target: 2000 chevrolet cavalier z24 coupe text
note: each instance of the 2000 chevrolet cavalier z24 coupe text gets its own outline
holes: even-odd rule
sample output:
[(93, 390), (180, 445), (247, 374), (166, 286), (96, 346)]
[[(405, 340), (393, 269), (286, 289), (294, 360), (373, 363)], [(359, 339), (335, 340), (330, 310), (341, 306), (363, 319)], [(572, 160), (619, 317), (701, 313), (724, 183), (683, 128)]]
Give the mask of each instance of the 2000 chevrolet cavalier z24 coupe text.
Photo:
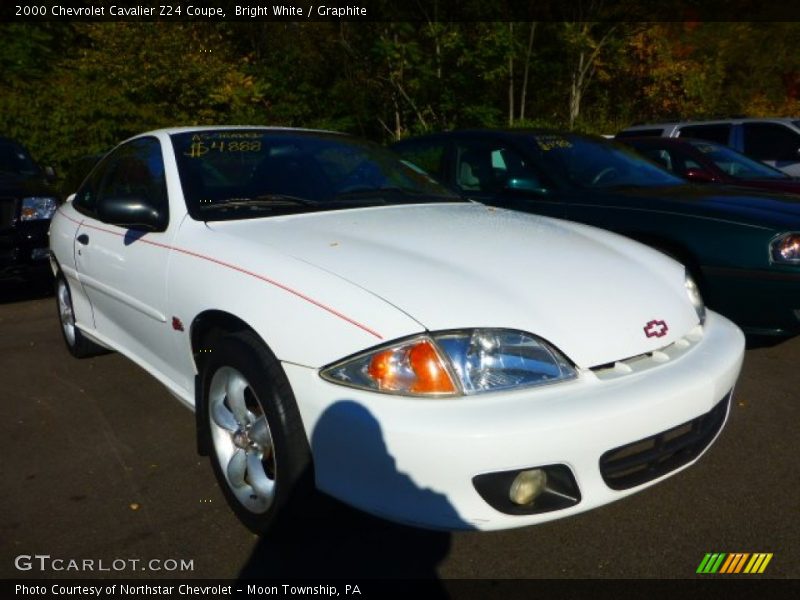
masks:
[(636, 242), (592, 227), (498, 209), (460, 199), (377, 146), (335, 133), (263, 128), (184, 128), (150, 132), (126, 141), (101, 160), (76, 193), (57, 212), (50, 232), (59, 311), (65, 342), (74, 356), (86, 356), (106, 347), (120, 352), (146, 369), (196, 413), (199, 451), (208, 455), (231, 507), (251, 530), (265, 531), (313, 485), (357, 508), (401, 522), (442, 529), (496, 529), (529, 525), (588, 510), (642, 489), (694, 462), (716, 438), (726, 419), (744, 348), (742, 333), (725, 318), (705, 309), (693, 282), (679, 263)]

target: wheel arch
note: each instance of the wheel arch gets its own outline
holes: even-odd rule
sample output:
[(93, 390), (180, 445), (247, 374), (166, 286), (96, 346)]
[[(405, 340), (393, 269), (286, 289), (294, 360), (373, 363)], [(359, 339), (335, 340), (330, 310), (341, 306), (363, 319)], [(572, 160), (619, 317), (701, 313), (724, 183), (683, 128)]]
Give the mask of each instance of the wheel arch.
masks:
[(241, 318), (229, 312), (223, 310), (211, 309), (202, 312), (195, 316), (189, 329), (191, 349), (196, 371), (194, 384), (195, 418), (197, 438), (197, 453), (202, 456), (208, 456), (210, 451), (210, 433), (204, 422), (202, 415), (205, 408), (202, 390), (202, 375), (207, 359), (213, 351), (215, 341), (226, 335), (239, 332), (248, 331), (258, 338), (265, 347), (270, 348), (263, 338), (256, 330)]
[(49, 261), (50, 267), (54, 277), (59, 276), (62, 272), (61, 266), (53, 251), (49, 252)]
[(241, 331), (249, 331), (256, 335), (264, 345), (268, 346), (261, 336), (244, 320), (229, 312), (215, 309), (204, 311), (195, 316), (190, 326), (190, 340), (193, 359), (198, 373), (201, 371), (208, 354), (213, 350), (213, 342), (221, 336)]

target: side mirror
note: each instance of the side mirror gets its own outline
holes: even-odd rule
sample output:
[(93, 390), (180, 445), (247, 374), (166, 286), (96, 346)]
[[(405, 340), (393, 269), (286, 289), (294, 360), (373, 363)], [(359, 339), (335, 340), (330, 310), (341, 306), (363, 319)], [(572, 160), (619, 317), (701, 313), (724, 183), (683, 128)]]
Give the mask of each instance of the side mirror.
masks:
[(104, 222), (131, 229), (146, 231), (165, 231), (167, 222), (167, 216), (165, 212), (153, 207), (141, 198), (133, 197), (125, 197), (121, 198), (105, 198), (98, 205), (98, 217)]
[(693, 182), (704, 183), (708, 183), (716, 181), (714, 175), (707, 171), (702, 169), (690, 168), (685, 171), (684, 176), (688, 180)]
[(504, 186), (504, 191), (517, 191), (530, 192), (541, 195), (547, 194), (548, 190), (542, 186), (538, 180), (533, 178), (516, 178), (512, 177), (507, 180)]
[(51, 183), (56, 180), (56, 173), (55, 169), (51, 166), (46, 166), (43, 170), (46, 180)]

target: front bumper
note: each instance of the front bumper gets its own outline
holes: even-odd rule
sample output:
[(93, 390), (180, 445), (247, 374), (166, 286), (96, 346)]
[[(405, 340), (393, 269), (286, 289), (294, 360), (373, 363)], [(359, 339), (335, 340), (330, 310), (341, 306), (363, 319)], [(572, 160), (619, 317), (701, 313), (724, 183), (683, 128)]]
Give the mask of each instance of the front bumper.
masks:
[[(284, 362), (284, 368), (295, 392), (314, 456), (317, 485), (323, 491), (365, 511), (397, 521), (437, 529), (498, 529), (531, 525), (581, 512), (619, 499), (655, 483), (693, 463), (715, 439), (722, 422), (690, 458), (652, 480), (623, 489), (612, 489), (604, 480), (599, 463), (608, 452), (677, 427), (712, 411), (731, 392), (740, 371), (745, 342), (741, 331), (722, 316), (709, 312), (703, 334), (684, 354), (652, 367), (609, 379), (600, 378), (591, 371), (582, 371), (577, 380), (538, 388), (453, 399), (425, 400), (404, 398), (352, 389), (325, 382), (315, 370)], [(476, 490), (473, 479), (479, 475), (548, 465), (565, 465), (579, 488), (580, 501), (570, 507), (537, 514), (507, 514), (492, 507)]]
[(49, 262), (49, 243), (48, 232), (50, 220), (17, 223), (13, 228), (0, 230), (0, 279), (14, 279), (34, 275), (42, 275), (50, 271)]

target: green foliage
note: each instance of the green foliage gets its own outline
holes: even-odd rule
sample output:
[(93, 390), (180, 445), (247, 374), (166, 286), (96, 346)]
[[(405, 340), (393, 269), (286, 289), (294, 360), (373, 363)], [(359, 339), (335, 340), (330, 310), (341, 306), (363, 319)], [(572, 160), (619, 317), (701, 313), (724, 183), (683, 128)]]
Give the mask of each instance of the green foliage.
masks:
[(62, 53), (74, 40), (74, 33), (71, 26), (53, 22), (35, 23), (11, 23), (0, 23), (0, 83), (7, 83), (18, 78), (40, 77), (45, 75)]
[[(800, 91), (800, 23), (643, 23), (592, 21), (590, 12), (572, 15), (569, 22), (518, 23), (500, 22), (443, 22), (436, 0), (416, 5), (421, 20), (414, 22), (260, 22), (212, 24), (197, 22), (149, 23), (0, 23), (0, 84), (0, 132), (26, 143), (39, 160), (64, 172), (79, 157), (104, 152), (122, 139), (145, 130), (167, 126), (218, 123), (300, 126), (342, 130), (383, 141), (414, 134), (463, 127), (508, 126), (510, 115), (516, 126), (567, 127), (572, 116), (576, 130), (610, 134), (634, 121), (744, 113), (756, 116), (798, 114)], [(523, 89), (525, 64), (528, 68), (527, 86)], [(580, 84), (576, 107), (574, 81)]]

